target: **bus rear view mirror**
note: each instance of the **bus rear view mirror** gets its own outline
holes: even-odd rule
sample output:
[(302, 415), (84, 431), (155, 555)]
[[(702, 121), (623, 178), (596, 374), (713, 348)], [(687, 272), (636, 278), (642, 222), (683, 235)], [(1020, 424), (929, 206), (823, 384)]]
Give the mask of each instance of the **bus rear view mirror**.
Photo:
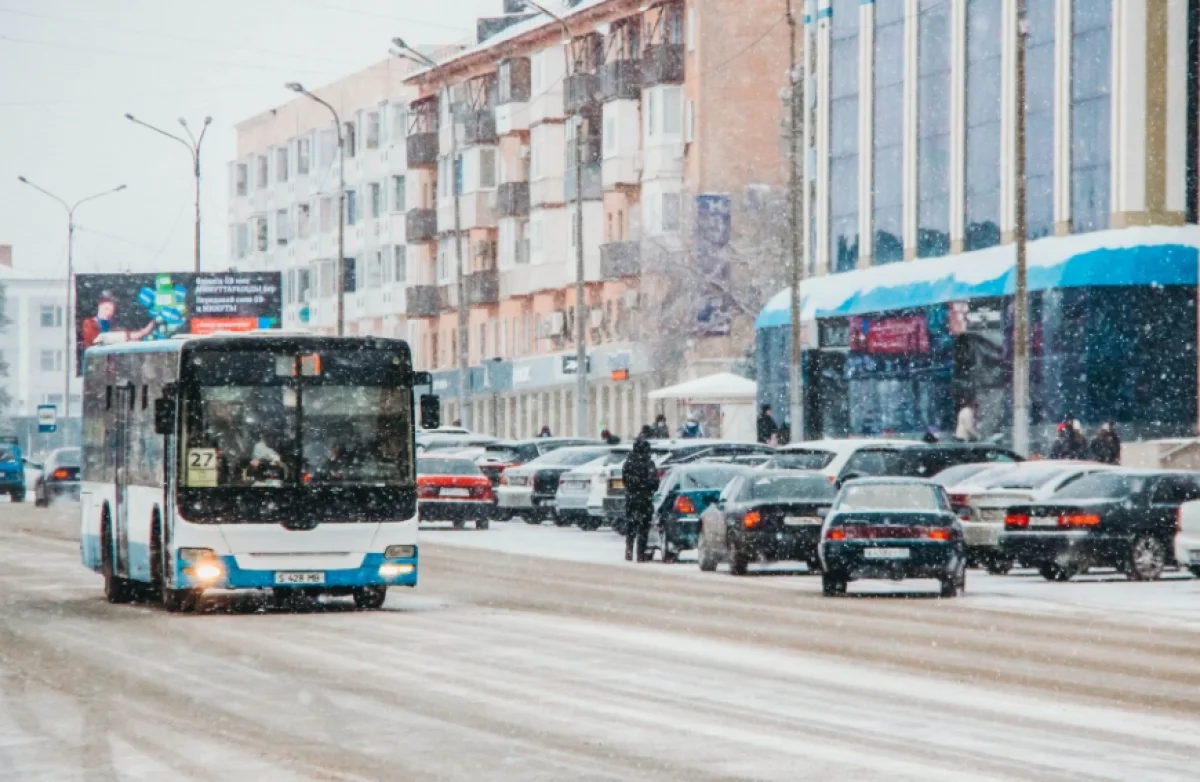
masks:
[(159, 398), (155, 400), (154, 409), (154, 429), (156, 434), (161, 435), (166, 435), (174, 433), (175, 415), (175, 400), (168, 398)]
[(432, 376), (430, 372), (419, 371), (414, 373), (413, 385), (418, 386), (432, 386)]
[(424, 429), (439, 429), (441, 422), (440, 400), (437, 395), (426, 394), (420, 396), (420, 426)]

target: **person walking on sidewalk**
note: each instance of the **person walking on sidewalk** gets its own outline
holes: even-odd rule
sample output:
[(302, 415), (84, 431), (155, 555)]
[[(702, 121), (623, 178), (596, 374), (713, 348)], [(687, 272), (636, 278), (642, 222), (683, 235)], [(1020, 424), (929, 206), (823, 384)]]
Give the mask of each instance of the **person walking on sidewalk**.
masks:
[(646, 561), (646, 546), (653, 514), (652, 498), (659, 484), (657, 467), (652, 458), (649, 440), (639, 438), (634, 444), (632, 452), (623, 465), (622, 476), (626, 494), (626, 541), (625, 560)]
[(764, 404), (761, 409), (761, 413), (757, 422), (757, 441), (761, 444), (767, 444), (774, 445), (778, 444), (779, 436), (779, 428), (772, 416), (772, 407), (768, 404)]

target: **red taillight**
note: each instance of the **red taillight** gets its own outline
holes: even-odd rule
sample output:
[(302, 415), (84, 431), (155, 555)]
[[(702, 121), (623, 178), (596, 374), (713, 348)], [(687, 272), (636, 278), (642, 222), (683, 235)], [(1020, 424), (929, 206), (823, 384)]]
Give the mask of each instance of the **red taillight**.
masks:
[(657, 475), (660, 480), (664, 477), (665, 473), (664, 469), (659, 468), (657, 471)]
[(949, 494), (949, 500), (953, 508), (960, 508), (970, 504), (970, 495), (966, 494)]
[(51, 478), (58, 480), (64, 480), (68, 479), (69, 475), (68, 470), (61, 468), (54, 470)]
[(697, 511), (695, 504), (691, 499), (685, 496), (680, 496), (676, 498), (674, 505), (674, 510), (679, 513), (685, 515), (695, 515)]
[(836, 483), (836, 476), (832, 475), (828, 475), (827, 477), (829, 482), (832, 483)]
[(750, 511), (744, 516), (743, 523), (744, 527), (748, 529), (756, 527), (762, 522), (762, 515), (757, 511)]
[(1095, 514), (1061, 514), (1058, 519), (1058, 527), (1072, 528), (1091, 527), (1100, 525), (1100, 517)]
[(947, 541), (951, 539), (952, 535), (952, 530), (948, 528), (935, 528), (927, 529), (926, 536), (928, 539), (942, 541)]
[(832, 528), (827, 531), (826, 536), (826, 540), (845, 540), (847, 536), (845, 528)]
[(490, 483), (489, 484), (470, 487), (470, 496), (479, 499), (490, 500), (494, 497)]
[(1005, 524), (1006, 528), (1014, 529), (1023, 528), (1028, 528), (1030, 522), (1030, 518), (1028, 514), (1010, 514), (1006, 514)]

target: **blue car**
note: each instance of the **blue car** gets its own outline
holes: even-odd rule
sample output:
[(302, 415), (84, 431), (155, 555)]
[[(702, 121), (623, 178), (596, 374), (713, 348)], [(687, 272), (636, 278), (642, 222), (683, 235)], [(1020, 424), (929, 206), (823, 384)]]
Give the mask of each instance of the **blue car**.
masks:
[(648, 550), (660, 550), (663, 563), (677, 562), (680, 552), (698, 548), (702, 515), (709, 506), (716, 503), (724, 487), (734, 478), (753, 471), (749, 466), (708, 462), (701, 462), (672, 468), (665, 475), (654, 497), (654, 519), (648, 543)]
[(851, 480), (841, 489), (822, 528), (820, 552), (824, 595), (830, 596), (844, 594), (850, 581), (858, 579), (883, 579), (928, 578), (940, 581), (942, 597), (955, 597), (965, 589), (966, 554), (963, 527), (943, 488), (933, 481), (896, 478)]
[(25, 464), (17, 437), (9, 436), (0, 436), (0, 494), (7, 493), (13, 502), (24, 502), (26, 490), (25, 479)]

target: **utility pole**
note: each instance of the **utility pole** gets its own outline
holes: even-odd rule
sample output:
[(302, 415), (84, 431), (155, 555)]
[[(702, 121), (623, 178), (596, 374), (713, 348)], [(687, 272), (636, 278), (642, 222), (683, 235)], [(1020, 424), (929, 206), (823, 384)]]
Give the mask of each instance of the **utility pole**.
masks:
[(804, 274), (804, 261), (802, 257), (798, 210), (800, 199), (800, 181), (798, 168), (800, 163), (800, 130), (803, 108), (801, 92), (803, 81), (797, 77), (797, 22), (791, 0), (787, 0), (786, 10), (790, 34), (789, 98), (789, 213), (791, 263), (791, 294), (790, 298), (791, 330), (790, 384), (790, 428), (792, 442), (799, 442), (805, 439), (805, 412), (802, 361), (801, 287)]
[[(583, 117), (576, 114), (574, 146), (575, 190), (575, 209), (573, 230), (575, 239), (575, 332), (576, 352), (575, 435), (580, 438), (588, 435), (588, 367), (586, 338), (587, 320), (584, 247), (583, 195), (583, 156), (582, 143)], [(565, 86), (571, 63), (570, 46), (572, 35), (569, 27), (563, 19), (532, 0), (525, 0), (525, 6), (532, 8), (554, 20), (562, 29), (564, 36), (564, 100), (566, 96)]]
[(23, 176), (19, 176), (18, 180), (49, 197), (58, 203), (66, 210), (68, 219), (68, 262), (66, 286), (66, 299), (63, 314), (64, 342), (63, 360), (64, 366), (63, 415), (64, 435), (64, 443), (66, 436), (66, 428), (70, 415), (70, 379), (74, 370), (71, 355), (72, 332), (75, 320), (72, 311), (72, 302), (74, 269), (73, 250), (75, 227), (74, 215), (77, 208), (85, 203), (127, 189), (125, 184), (84, 198), (71, 205), (59, 197)]
[(178, 120), (188, 137), (188, 141), (141, 120), (129, 113), (125, 113), (126, 119), (134, 123), (180, 143), (188, 150), (193, 162), (193, 173), (195, 185), (194, 208), (194, 271), (199, 274), (201, 266), (201, 175), (200, 156), (201, 146), (208, 127), (212, 121), (212, 116), (205, 116), (199, 138), (193, 134), (184, 118)]
[(1027, 216), (1026, 149), (1027, 142), (1025, 122), (1026, 110), (1026, 45), (1028, 26), (1026, 0), (1018, 0), (1018, 18), (1016, 52), (1016, 136), (1015, 171), (1016, 185), (1015, 226), (1016, 257), (1015, 270), (1014, 326), (1012, 405), (1013, 417), (1013, 449), (1023, 455), (1028, 455), (1030, 447), (1029, 415), (1030, 411), (1029, 364), (1029, 317), (1027, 271)]
[(345, 332), (345, 271), (344, 238), (346, 204), (345, 171), (345, 152), (342, 121), (336, 109), (326, 101), (307, 90), (298, 81), (284, 85), (287, 89), (307, 97), (328, 109), (332, 114), (337, 134), (337, 142), (339, 154), (339, 211), (337, 244), (338, 242), (338, 254), (336, 270), (336, 335), (343, 336)]
[(434, 60), (408, 46), (402, 38), (396, 37), (392, 41), (399, 51), (394, 53), (420, 65), (428, 66), (434, 70), (442, 86), (443, 97), (450, 123), (449, 177), (453, 201), (454, 230), (456, 262), (457, 315), (460, 415), (464, 428), (472, 430), (473, 418), (473, 407), (470, 400), (469, 363), (469, 304), (466, 293), (466, 274), (463, 260), (459, 174), (457, 139), (457, 125), (451, 101), (451, 92), (444, 68)]

